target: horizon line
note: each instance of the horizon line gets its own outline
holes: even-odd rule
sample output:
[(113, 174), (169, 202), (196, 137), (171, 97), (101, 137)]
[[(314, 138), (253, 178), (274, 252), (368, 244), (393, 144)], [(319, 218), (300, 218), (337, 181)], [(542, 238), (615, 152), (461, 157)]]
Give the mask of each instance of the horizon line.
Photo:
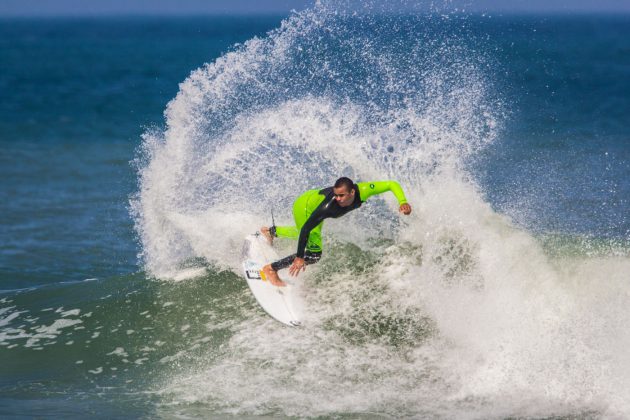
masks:
[[(15, 18), (84, 18), (149, 17), (171, 18), (234, 17), (254, 17), (258, 16), (273, 17), (288, 17), (301, 11), (295, 9), (288, 11), (241, 11), (237, 12), (231, 11), (178, 12), (174, 13), (170, 12), (123, 11), (117, 12), (93, 13), (80, 12), (72, 13), (18, 13), (0, 14), (0, 19)], [(472, 10), (468, 11), (462, 10), (444, 12), (426, 11), (405, 11), (386, 13), (375, 13), (385, 15), (399, 14), (404, 15), (427, 15), (440, 16), (440, 15), (493, 17), (510, 16), (567, 16), (576, 15), (583, 16), (587, 15), (596, 16), (610, 15), (621, 16), (630, 16), (630, 9), (615, 10), (611, 9), (601, 10), (593, 10), (581, 9), (577, 10), (556, 9), (552, 10)]]

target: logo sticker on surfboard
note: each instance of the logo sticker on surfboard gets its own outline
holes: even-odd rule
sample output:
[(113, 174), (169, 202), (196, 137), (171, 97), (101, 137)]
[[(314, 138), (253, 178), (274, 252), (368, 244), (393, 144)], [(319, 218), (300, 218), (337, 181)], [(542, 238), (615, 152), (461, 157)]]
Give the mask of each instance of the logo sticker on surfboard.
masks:
[(263, 280), (264, 281), (266, 280), (263, 274), (260, 269), (260, 264), (253, 261), (247, 261), (243, 264), (247, 279)]
[(259, 270), (245, 270), (247, 278), (250, 279), (255, 279), (262, 280), (262, 278)]

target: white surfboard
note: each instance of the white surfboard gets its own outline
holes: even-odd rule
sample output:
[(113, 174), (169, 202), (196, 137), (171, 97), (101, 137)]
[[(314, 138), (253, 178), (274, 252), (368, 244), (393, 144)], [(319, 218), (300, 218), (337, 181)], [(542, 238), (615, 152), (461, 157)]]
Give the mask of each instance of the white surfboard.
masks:
[(285, 278), (280, 277), (287, 285), (283, 287), (274, 286), (268, 280), (264, 279), (260, 272), (263, 266), (278, 259), (278, 255), (261, 233), (246, 236), (242, 251), (244, 274), (252, 293), (260, 305), (271, 317), (284, 324), (291, 326), (300, 326), (300, 316), (303, 305), (295, 287)]

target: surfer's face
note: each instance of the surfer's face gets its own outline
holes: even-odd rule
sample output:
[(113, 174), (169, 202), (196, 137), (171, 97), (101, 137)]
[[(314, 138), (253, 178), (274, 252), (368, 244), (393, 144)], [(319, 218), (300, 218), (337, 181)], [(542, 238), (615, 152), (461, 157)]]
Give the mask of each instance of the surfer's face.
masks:
[(342, 186), (338, 188), (333, 188), (334, 197), (337, 202), (341, 207), (345, 207), (349, 206), (353, 203), (354, 199), (355, 193), (354, 189), (349, 191), (345, 186)]

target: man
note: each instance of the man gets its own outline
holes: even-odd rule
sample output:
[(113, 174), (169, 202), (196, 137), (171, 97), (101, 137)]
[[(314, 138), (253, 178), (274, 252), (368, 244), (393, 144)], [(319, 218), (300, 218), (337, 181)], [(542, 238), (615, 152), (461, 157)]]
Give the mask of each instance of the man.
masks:
[(393, 193), (397, 199), (400, 207), (399, 211), (408, 216), (411, 212), (411, 207), (407, 202), (403, 190), (396, 181), (386, 181), (362, 182), (355, 184), (348, 177), (342, 177), (335, 182), (334, 186), (318, 190), (309, 190), (297, 198), (293, 206), (293, 213), (296, 226), (261, 227), (261, 232), (271, 244), (274, 237), (284, 237), (298, 239), (297, 253), (267, 265), (263, 267), (261, 274), (273, 284), (277, 286), (286, 286), (276, 273), (281, 269), (289, 267), (289, 272), (293, 277), (305, 270), (305, 266), (318, 262), (322, 254), (322, 248), (321, 231), (324, 218), (337, 218), (361, 206), (369, 197), (389, 191)]

